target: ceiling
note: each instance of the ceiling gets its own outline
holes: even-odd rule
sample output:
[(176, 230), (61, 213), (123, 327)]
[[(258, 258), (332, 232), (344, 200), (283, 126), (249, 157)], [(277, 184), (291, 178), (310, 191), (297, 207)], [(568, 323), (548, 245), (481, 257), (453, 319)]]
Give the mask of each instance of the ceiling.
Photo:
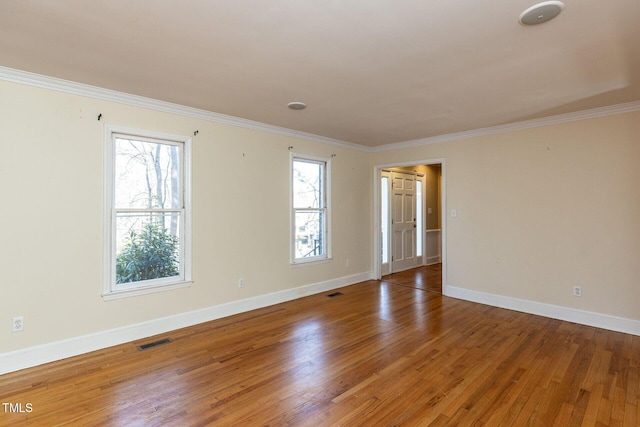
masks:
[[(565, 9), (555, 20), (536, 26), (519, 25), (519, 14), (537, 2), (533, 0), (313, 0), (106, 0), (0, 0), (0, 66), (31, 72), (220, 113), (370, 147), (437, 136), (640, 100), (640, 0), (565, 0)], [(286, 108), (290, 101), (304, 101), (308, 108), (297, 112)]]

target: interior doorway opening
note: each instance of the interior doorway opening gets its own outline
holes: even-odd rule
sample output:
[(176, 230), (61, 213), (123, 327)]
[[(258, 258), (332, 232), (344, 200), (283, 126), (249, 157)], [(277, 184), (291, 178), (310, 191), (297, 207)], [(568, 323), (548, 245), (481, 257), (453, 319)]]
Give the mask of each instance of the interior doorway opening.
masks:
[(376, 189), (375, 196), (375, 251), (374, 273), (377, 280), (389, 274), (406, 272), (406, 276), (416, 275), (416, 280), (427, 278), (431, 282), (437, 277), (444, 294), (446, 287), (446, 263), (445, 168), (444, 158), (405, 164), (375, 166)]

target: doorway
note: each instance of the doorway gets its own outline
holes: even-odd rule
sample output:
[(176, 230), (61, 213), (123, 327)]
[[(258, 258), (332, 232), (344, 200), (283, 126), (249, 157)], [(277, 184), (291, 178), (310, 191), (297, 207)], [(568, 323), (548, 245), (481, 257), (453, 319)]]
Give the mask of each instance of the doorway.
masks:
[(424, 176), (408, 169), (391, 168), (393, 169), (382, 171), (381, 186), (381, 196), (382, 256), (382, 275), (399, 272), (413, 268), (423, 264), (422, 251), (423, 220), (422, 215), (422, 191)]
[(374, 224), (375, 228), (374, 243), (374, 277), (380, 279), (385, 275), (411, 270), (420, 267), (414, 273), (418, 274), (441, 275), (442, 291), (446, 293), (446, 266), (445, 165), (445, 159), (432, 159), (424, 161), (389, 165), (379, 165), (375, 167), (375, 192), (374, 197), (375, 211)]

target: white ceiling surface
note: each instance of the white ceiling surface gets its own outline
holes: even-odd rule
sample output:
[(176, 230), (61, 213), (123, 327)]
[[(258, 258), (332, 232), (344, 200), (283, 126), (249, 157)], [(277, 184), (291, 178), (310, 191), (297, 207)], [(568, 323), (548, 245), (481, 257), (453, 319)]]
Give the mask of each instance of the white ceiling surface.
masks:
[[(370, 147), (437, 136), (640, 100), (640, 0), (566, 0), (563, 12), (551, 22), (526, 28), (517, 22), (520, 13), (537, 2), (530, 0), (269, 0), (100, 0), (0, 0), (0, 66), (31, 72), (220, 113)], [(309, 107), (302, 111), (291, 111), (285, 106), (292, 101), (304, 101)]]

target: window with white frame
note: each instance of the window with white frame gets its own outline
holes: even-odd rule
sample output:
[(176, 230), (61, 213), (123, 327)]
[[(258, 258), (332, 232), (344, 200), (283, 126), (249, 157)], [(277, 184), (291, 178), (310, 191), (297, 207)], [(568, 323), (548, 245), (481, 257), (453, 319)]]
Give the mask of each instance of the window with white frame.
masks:
[(105, 274), (104, 297), (118, 296), (151, 292), (160, 289), (188, 286), (190, 282), (190, 190), (189, 186), (190, 138), (146, 132), (122, 130), (107, 128), (105, 146), (105, 205), (107, 210), (105, 225)]
[(329, 209), (329, 189), (330, 163), (329, 159), (293, 155), (291, 165), (291, 185), (292, 225), (292, 263), (300, 263), (326, 259), (330, 257), (329, 220), (330, 216)]

